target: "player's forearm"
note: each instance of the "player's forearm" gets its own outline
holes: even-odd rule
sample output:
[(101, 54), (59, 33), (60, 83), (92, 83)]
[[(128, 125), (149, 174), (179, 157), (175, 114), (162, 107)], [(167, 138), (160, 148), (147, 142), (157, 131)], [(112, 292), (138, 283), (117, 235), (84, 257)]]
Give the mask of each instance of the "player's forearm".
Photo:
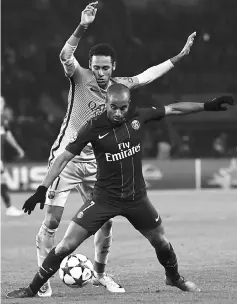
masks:
[(185, 54), (182, 52), (179, 53), (179, 54), (170, 59), (170, 61), (171, 61), (173, 65), (175, 65), (184, 58)]
[(77, 46), (83, 35), (86, 30), (87, 30), (88, 26), (84, 25), (83, 25), (80, 23), (68, 40), (68, 43), (72, 45), (73, 46)]
[(178, 102), (180, 103), (171, 104), (165, 107), (166, 116), (167, 115), (182, 115), (199, 112), (204, 111), (204, 103), (188, 102)]
[(60, 174), (65, 167), (69, 161), (69, 160), (64, 158), (63, 154), (62, 154), (56, 158), (53, 164), (47, 173), (41, 185), (42, 185), (48, 188)]
[(88, 26), (82, 26), (80, 23), (79, 25), (74, 32), (67, 41), (60, 53), (60, 57), (61, 61), (64, 61), (72, 59), (72, 57), (84, 32), (86, 31), (87, 27)]
[(152, 67), (146, 70), (142, 73), (136, 76), (137, 77), (139, 81), (139, 85), (144, 85), (150, 83), (158, 78), (162, 76), (172, 69), (174, 66), (174, 64), (170, 61), (172, 60), (167, 60), (167, 61)]
[(10, 131), (8, 131), (7, 134), (6, 138), (8, 143), (16, 150), (19, 152), (23, 151), (23, 150), (17, 142), (16, 140)]

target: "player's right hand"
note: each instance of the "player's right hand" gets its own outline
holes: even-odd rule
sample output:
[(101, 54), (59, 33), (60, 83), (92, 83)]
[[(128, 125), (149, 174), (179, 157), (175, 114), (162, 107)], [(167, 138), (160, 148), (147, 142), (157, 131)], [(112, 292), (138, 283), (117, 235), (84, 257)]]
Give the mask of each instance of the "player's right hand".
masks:
[(81, 20), (80, 24), (83, 26), (89, 26), (94, 20), (97, 12), (97, 8), (96, 7), (98, 3), (98, 1), (94, 2), (92, 2), (88, 5), (86, 7), (82, 12), (81, 15)]
[(23, 209), (25, 213), (31, 214), (31, 213), (35, 208), (36, 204), (39, 203), (40, 205), (40, 209), (43, 209), (45, 204), (46, 198), (47, 187), (41, 185), (41, 186), (38, 187), (34, 195), (31, 196), (24, 204), (22, 208)]
[(189, 54), (192, 46), (194, 42), (194, 40), (196, 36), (196, 32), (193, 32), (188, 38), (186, 43), (181, 52), (182, 55), (184, 56)]

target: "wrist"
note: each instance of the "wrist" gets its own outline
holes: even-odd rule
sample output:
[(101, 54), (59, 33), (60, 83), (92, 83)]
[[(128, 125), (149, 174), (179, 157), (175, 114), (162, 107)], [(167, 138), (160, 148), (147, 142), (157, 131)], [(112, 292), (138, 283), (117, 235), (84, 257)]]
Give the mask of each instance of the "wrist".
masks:
[(170, 60), (174, 66), (176, 64), (184, 57), (184, 55), (181, 51), (179, 54), (170, 59)]
[(87, 30), (88, 26), (89, 25), (80, 23), (74, 32), (73, 35), (78, 38), (81, 38), (85, 31)]
[(48, 189), (46, 186), (42, 185), (41, 185), (37, 188), (37, 192), (44, 193), (45, 195)]
[(80, 26), (86, 29), (88, 28), (89, 24), (87, 24), (80, 22), (79, 25)]
[(213, 109), (212, 104), (209, 103), (211, 102), (204, 102), (203, 105), (203, 110), (206, 111), (212, 111)]

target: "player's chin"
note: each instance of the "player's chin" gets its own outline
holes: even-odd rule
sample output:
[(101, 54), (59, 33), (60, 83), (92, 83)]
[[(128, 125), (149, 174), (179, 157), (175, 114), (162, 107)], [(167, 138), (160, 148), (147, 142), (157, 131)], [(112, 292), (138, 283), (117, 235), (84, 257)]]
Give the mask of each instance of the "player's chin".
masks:
[(106, 87), (106, 86), (108, 82), (104, 80), (98, 80), (97, 78), (97, 82), (99, 86), (99, 87), (103, 88)]
[(124, 119), (122, 118), (113, 118), (113, 122), (116, 124), (122, 124), (124, 121)]

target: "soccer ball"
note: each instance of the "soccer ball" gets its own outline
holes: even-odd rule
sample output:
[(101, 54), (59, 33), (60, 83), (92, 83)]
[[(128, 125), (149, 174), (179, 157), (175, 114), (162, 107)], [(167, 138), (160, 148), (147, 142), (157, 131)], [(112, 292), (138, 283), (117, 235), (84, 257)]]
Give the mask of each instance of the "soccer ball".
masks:
[(89, 283), (93, 273), (93, 265), (91, 261), (85, 256), (81, 254), (73, 254), (64, 258), (60, 265), (59, 272), (60, 279), (69, 287), (78, 288), (82, 287)]

